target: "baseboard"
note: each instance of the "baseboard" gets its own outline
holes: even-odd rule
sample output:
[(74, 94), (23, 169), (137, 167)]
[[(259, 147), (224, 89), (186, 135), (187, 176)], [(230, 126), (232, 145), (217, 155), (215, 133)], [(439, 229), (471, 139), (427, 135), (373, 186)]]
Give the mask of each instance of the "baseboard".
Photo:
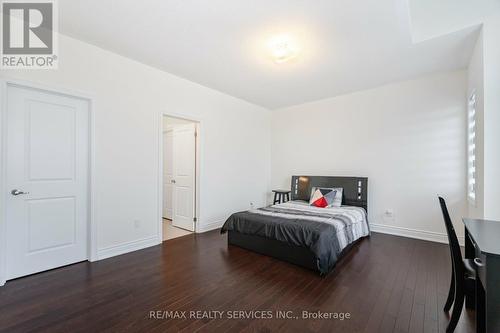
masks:
[[(446, 234), (428, 231), (419, 230), (401, 227), (370, 223), (370, 227), (371, 231), (381, 233), (411, 238), (442, 243), (448, 244), (448, 239)], [(464, 236), (457, 236), (459, 241), (460, 245), (464, 245)]]
[(100, 260), (112, 257), (131, 252), (143, 249), (152, 246), (159, 245), (161, 242), (158, 241), (158, 237), (156, 235), (154, 236), (115, 245), (101, 249), (99, 249), (97, 254), (98, 260)]
[(217, 229), (221, 228), (225, 221), (226, 220), (219, 220), (205, 224), (201, 224), (196, 226), (196, 233), (202, 233)]

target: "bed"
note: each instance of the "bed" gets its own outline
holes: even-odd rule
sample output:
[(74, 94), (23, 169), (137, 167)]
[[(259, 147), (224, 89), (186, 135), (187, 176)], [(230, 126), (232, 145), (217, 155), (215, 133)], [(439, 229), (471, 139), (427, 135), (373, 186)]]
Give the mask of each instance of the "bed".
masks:
[[(291, 183), (291, 201), (267, 207), (232, 214), (222, 227), (221, 233), (228, 233), (228, 244), (238, 246), (262, 254), (274, 257), (318, 272), (322, 275), (328, 274), (335, 266), (340, 257), (347, 252), (355, 242), (370, 234), (367, 216), (368, 207), (367, 200), (368, 179), (360, 177), (293, 176)], [(309, 198), (314, 187), (343, 189), (342, 203), (341, 207), (322, 208), (309, 206)]]

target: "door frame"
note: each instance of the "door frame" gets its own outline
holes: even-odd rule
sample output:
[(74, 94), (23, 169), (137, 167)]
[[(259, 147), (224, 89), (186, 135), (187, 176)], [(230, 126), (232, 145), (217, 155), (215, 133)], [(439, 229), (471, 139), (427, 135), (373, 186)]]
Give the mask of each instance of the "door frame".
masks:
[[(161, 151), (162, 155), (160, 157), (162, 160), (162, 172), (163, 170), (161, 181), (163, 182), (165, 181), (164, 172), (164, 167), (165, 167), (163, 163), (164, 157), (164, 151), (165, 147), (163, 145), (162, 147)], [(163, 127), (162, 134), (162, 146), (164, 142), (165, 136), (166, 135), (168, 135), (168, 132), (172, 132), (172, 137), (173, 135), (173, 128), (168, 129), (164, 128)], [(164, 210), (164, 204), (162, 200), (162, 222), (165, 217)], [(163, 191), (165, 183), (164, 185), (163, 183), (162, 190), (162, 199), (163, 199), (165, 195)], [(173, 206), (172, 208), (172, 214), (173, 212)], [(163, 124), (163, 120), (162, 118), (162, 122)], [(173, 219), (173, 214), (172, 217)]]
[(70, 90), (60, 87), (56, 87), (48, 85), (4, 77), (0, 79), (0, 154), (1, 158), (0, 165), (0, 188), (3, 189), (0, 193), (0, 211), (4, 213), (0, 215), (0, 287), (6, 283), (6, 236), (6, 206), (7, 192), (6, 185), (7, 175), (6, 170), (7, 160), (7, 90), (9, 86), (15, 86), (47, 92), (85, 100), (88, 102), (89, 110), (89, 129), (88, 183), (88, 209), (87, 260), (92, 262), (98, 260), (97, 253), (97, 228), (95, 214), (95, 184), (94, 180), (95, 172), (95, 119), (94, 115), (95, 103), (95, 98), (94, 94), (80, 91)]
[(163, 134), (164, 130), (163, 125), (163, 121), (164, 117), (171, 117), (186, 120), (195, 123), (196, 132), (197, 134), (195, 140), (196, 153), (195, 158), (195, 193), (194, 216), (196, 220), (194, 223), (194, 230), (195, 234), (199, 230), (200, 214), (200, 182), (201, 174), (200, 170), (201, 160), (201, 134), (202, 120), (195, 117), (178, 114), (170, 112), (163, 111), (159, 113), (158, 120), (158, 155), (159, 159), (158, 168), (158, 216), (158, 241), (161, 245), (163, 241), (163, 195), (164, 197), (163, 188), (163, 156), (164, 152), (163, 141)]

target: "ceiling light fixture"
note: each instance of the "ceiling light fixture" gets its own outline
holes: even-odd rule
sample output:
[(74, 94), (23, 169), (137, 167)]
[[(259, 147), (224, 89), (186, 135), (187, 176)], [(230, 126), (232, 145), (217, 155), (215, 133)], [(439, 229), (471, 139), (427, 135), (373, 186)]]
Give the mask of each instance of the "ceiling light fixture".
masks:
[(290, 60), (294, 58), (298, 55), (299, 51), (298, 45), (294, 39), (288, 35), (277, 35), (270, 38), (268, 45), (271, 52), (271, 55), (276, 63), (283, 63)]

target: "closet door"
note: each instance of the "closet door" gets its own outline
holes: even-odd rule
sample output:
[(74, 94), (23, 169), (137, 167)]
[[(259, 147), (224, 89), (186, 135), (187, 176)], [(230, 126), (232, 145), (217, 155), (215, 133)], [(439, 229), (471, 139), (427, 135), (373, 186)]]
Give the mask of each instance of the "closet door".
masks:
[(173, 178), (171, 182), (174, 185), (172, 189), (173, 193), (173, 215), (172, 224), (177, 227), (185, 229), (190, 231), (194, 231), (195, 189), (195, 174), (196, 152), (196, 128), (194, 123), (180, 126), (174, 128), (173, 133)]
[(6, 219), (7, 245), (5, 249), (7, 256), (7, 278), (11, 279), (85, 260), (87, 259), (89, 144), (89, 104), (85, 100), (51, 92), (15, 86), (9, 86), (7, 90), (7, 118), (6, 148), (7, 152), (6, 175), (7, 182), (5, 215)]

